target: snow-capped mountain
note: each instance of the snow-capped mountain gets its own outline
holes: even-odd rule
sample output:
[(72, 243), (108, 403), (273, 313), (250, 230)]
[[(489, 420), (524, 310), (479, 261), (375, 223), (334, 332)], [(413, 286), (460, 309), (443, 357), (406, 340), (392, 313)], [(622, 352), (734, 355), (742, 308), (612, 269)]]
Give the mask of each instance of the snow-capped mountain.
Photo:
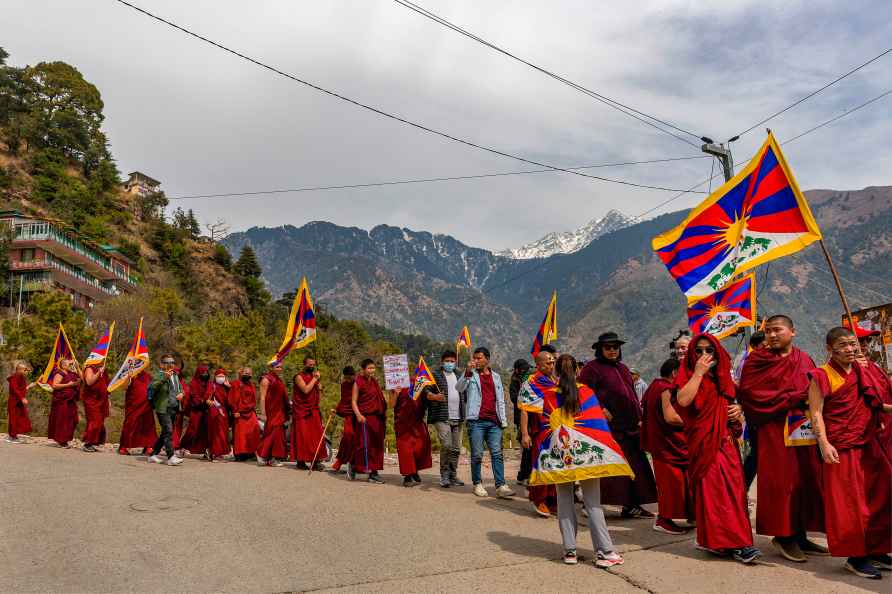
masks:
[(543, 258), (560, 253), (567, 254), (576, 252), (582, 249), (599, 237), (628, 226), (632, 224), (632, 220), (617, 210), (610, 210), (606, 215), (598, 219), (594, 219), (582, 227), (574, 231), (558, 233), (554, 232), (549, 233), (538, 240), (518, 248), (497, 252), (496, 255), (515, 259)]

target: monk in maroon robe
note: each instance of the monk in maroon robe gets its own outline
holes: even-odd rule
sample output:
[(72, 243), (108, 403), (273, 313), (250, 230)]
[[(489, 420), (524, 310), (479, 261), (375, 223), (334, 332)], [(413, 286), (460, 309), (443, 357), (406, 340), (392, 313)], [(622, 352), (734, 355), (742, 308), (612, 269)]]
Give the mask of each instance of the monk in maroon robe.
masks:
[(119, 448), (119, 453), (127, 455), (130, 448), (143, 448), (143, 454), (151, 455), (154, 444), (157, 439), (154, 411), (148, 399), (148, 388), (151, 378), (149, 373), (141, 373), (134, 378), (130, 379), (125, 394), (124, 420), (121, 432)]
[(804, 416), (807, 405), (809, 374), (815, 366), (811, 358), (792, 344), (796, 333), (792, 320), (785, 315), (774, 315), (765, 322), (766, 348), (754, 349), (749, 353), (742, 369), (737, 395), (747, 420), (758, 432), (758, 467), (756, 533), (773, 536), (772, 544), (786, 559), (796, 562), (807, 562), (806, 554), (827, 555), (826, 548), (806, 539), (806, 531), (824, 532), (821, 468), (819, 454), (814, 445), (785, 445), (785, 430), (788, 416)]
[(20, 442), (19, 436), (29, 434), (33, 428), (30, 420), (28, 408), (27, 391), (36, 384), (27, 382), (27, 376), (31, 369), (24, 362), (18, 362), (15, 366), (13, 374), (8, 377), (9, 393), (7, 408), (8, 414), (8, 435), (7, 442), (16, 443)]
[(188, 409), (189, 415), (189, 422), (181, 439), (181, 448), (193, 454), (205, 455), (208, 448), (207, 417), (208, 407), (205, 396), (210, 382), (210, 372), (207, 364), (202, 363), (197, 365), (191, 381), (184, 389), (184, 407)]
[(292, 404), (291, 448), (290, 457), (297, 462), (296, 469), (307, 470), (307, 464), (315, 463), (314, 470), (323, 470), (321, 460), (327, 456), (327, 451), (323, 436), (323, 427), (320, 407), (321, 391), (320, 374), (312, 357), (305, 357), (303, 371), (295, 376), (293, 381)]
[(256, 452), (257, 463), (261, 466), (283, 466), (281, 461), (286, 455), (285, 424), (290, 412), (286, 387), (281, 378), (282, 368), (281, 362), (275, 361), (269, 365), (269, 369), (260, 382), (261, 406), (264, 412), (264, 419), (263, 436)]
[(104, 444), (107, 436), (104, 421), (109, 415), (109, 400), (108, 383), (110, 379), (103, 362), (102, 366), (94, 365), (87, 366), (84, 370), (84, 381), (82, 386), (81, 399), (83, 403), (86, 420), (86, 425), (82, 437), (84, 452), (97, 452), (96, 446)]
[(592, 345), (596, 358), (588, 363), (577, 378), (595, 392), (608, 420), (612, 435), (623, 450), (623, 454), (634, 474), (634, 478), (624, 477), (610, 477), (601, 480), (601, 500), (603, 504), (622, 505), (622, 517), (629, 518), (643, 517), (652, 519), (654, 514), (640, 507), (644, 504), (657, 502), (656, 484), (650, 464), (640, 445), (641, 406), (634, 388), (634, 383), (629, 369), (622, 361), (621, 341), (616, 333), (608, 332), (599, 336), (598, 341)]
[(687, 478), (688, 460), (688, 451), (683, 422), (673, 406), (675, 388), (674, 383), (680, 364), (679, 360), (673, 357), (662, 364), (659, 377), (653, 380), (642, 397), (642, 426), (641, 439), (642, 449), (651, 453), (658, 496), (658, 513), (653, 527), (655, 531), (676, 535), (685, 533), (686, 529), (673, 522), (675, 518), (694, 519), (693, 503)]
[(252, 381), (253, 374), (251, 368), (246, 367), (239, 370), (239, 378), (231, 383), (229, 407), (233, 415), (233, 453), (237, 460), (243, 460), (253, 457), (260, 444), (261, 438), (260, 426), (256, 414), (256, 391)]
[(431, 441), (427, 426), (424, 418), (428, 391), (424, 390), (416, 401), (411, 397), (408, 389), (404, 388), (398, 392), (392, 391), (390, 403), (394, 413), (394, 427), (400, 474), (404, 477), (403, 482), (403, 487), (412, 487), (422, 483), (419, 472), (432, 467)]
[(69, 447), (69, 442), (73, 439), (75, 430), (79, 420), (77, 405), (82, 379), (77, 371), (76, 364), (73, 359), (64, 359), (59, 362), (59, 367), (53, 371), (51, 378), (51, 386), (53, 390), (48, 430), (48, 437), (62, 447)]
[(335, 410), (336, 414), (342, 418), (344, 425), (335, 461), (331, 469), (336, 472), (345, 464), (349, 464), (352, 459), (355, 448), (355, 434), (354, 429), (355, 419), (352, 407), (352, 393), (355, 380), (355, 371), (352, 366), (348, 366), (343, 369), (343, 380), (340, 385), (341, 396)]
[(212, 462), (229, 454), (231, 450), (229, 443), (230, 416), (229, 409), (229, 393), (231, 386), (228, 380), (224, 369), (219, 368), (214, 371), (213, 383), (209, 384), (205, 397), (208, 407), (207, 420), (208, 442), (208, 459)]
[(735, 560), (749, 565), (761, 556), (760, 551), (752, 546), (752, 531), (749, 519), (741, 458), (735, 442), (735, 434), (740, 434), (742, 413), (736, 404), (733, 409), (733, 427), (729, 427), (729, 409), (735, 398), (735, 386), (732, 379), (730, 357), (714, 336), (701, 334), (693, 339), (674, 383), (678, 389), (676, 408), (683, 419), (689, 455), (688, 476), (694, 498), (698, 546), (718, 554), (731, 554)]
[(892, 569), (892, 526), (890, 520), (889, 486), (892, 481), (892, 465), (879, 447), (875, 435), (878, 430), (879, 414), (885, 408), (872, 380), (856, 360), (859, 353), (858, 341), (850, 330), (838, 326), (827, 333), (826, 341), (830, 357), (829, 362), (812, 372), (809, 390), (809, 407), (823, 462), (823, 478), (826, 532), (831, 555), (848, 557), (844, 568), (861, 577), (880, 579), (876, 564)]
[(383, 470), (387, 403), (375, 376), (376, 366), (372, 359), (365, 359), (361, 365), (361, 373), (357, 378), (353, 388), (352, 402), (356, 423), (356, 439), (357, 443), (348, 477), (354, 481), (356, 473), (368, 473), (368, 481), (372, 483), (384, 484), (377, 471)]

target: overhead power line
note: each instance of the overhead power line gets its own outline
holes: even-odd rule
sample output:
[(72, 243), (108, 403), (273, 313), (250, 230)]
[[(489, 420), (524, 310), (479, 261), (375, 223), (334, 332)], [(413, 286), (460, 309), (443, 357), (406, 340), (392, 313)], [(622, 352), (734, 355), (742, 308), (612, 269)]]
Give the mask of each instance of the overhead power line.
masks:
[(737, 135), (738, 138), (742, 136), (791, 109), (839, 82), (870, 64), (880, 59), (891, 52), (892, 48), (889, 48), (867, 61), (840, 76), (812, 92), (780, 110), (763, 119)]
[[(420, 183), (478, 179), (529, 174), (548, 173), (557, 173), (552, 169), (537, 169), (532, 170), (458, 176), (398, 180), (353, 184), (302, 187), (286, 189), (280, 189), (234, 192), (188, 195), (168, 197), (168, 200), (179, 200), (203, 198), (211, 198), (266, 195), (342, 189), (350, 189)], [(598, 164), (566, 168), (573, 170), (627, 166), (709, 158), (706, 154), (696, 156), (613, 163)]]
[(560, 171), (582, 177), (626, 186), (667, 191), (678, 191), (675, 189), (634, 183), (629, 181), (592, 175), (530, 159), (471, 141), (413, 121), (351, 98), (303, 79), (228, 47), (154, 14), (125, 0), (113, 0), (120, 4), (224, 51), (293, 81), (340, 100), (390, 119), (463, 145), (539, 167), (543, 167), (556, 171)]
[(592, 90), (536, 64), (529, 61), (468, 31), (423, 7), (408, 0), (393, 0), (398, 4), (500, 53), (564, 84), (602, 103), (675, 138), (691, 146), (700, 147), (697, 143), (685, 139), (649, 121), (652, 120), (679, 132), (700, 140), (701, 135), (691, 132), (645, 112), (638, 110), (616, 100)]
[(891, 94), (892, 94), (892, 89), (890, 89), (873, 98), (850, 109), (839, 115), (829, 119), (821, 123), (816, 126), (805, 131), (785, 141), (784, 144), (790, 143), (806, 135), (847, 116)]

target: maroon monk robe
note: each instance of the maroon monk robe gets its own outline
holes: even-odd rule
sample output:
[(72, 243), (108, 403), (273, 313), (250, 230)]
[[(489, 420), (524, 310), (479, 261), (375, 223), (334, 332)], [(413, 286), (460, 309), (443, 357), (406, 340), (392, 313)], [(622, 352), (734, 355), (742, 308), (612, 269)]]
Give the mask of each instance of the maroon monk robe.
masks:
[[(557, 509), (556, 485), (552, 484), (538, 485), (527, 486), (528, 496), (528, 500), (537, 507), (543, 504), (547, 505), (551, 513), (556, 513)], [(541, 415), (537, 413), (527, 412), (528, 424), (528, 432), (534, 445), (540, 443), (539, 435), (543, 428), (541, 422)], [(533, 451), (537, 450), (534, 446)]]
[(601, 500), (602, 504), (621, 505), (625, 508), (632, 508), (657, 501), (657, 489), (652, 469), (640, 445), (640, 432), (641, 410), (629, 369), (620, 361), (613, 362), (605, 359), (597, 358), (588, 363), (579, 374), (579, 381), (590, 387), (595, 393), (603, 408), (613, 416), (608, 422), (613, 437), (622, 448), (623, 454), (634, 474), (634, 479), (624, 476), (601, 479)]
[(340, 442), (337, 450), (337, 454), (335, 464), (336, 468), (351, 461), (356, 446), (354, 424), (355, 418), (352, 408), (352, 392), (355, 381), (345, 381), (341, 383), (341, 396), (336, 408), (336, 414), (344, 419), (344, 426)]
[(424, 418), (425, 408), (423, 400), (424, 396), (420, 396), (418, 401), (412, 399), (409, 395), (408, 389), (402, 389), (398, 395), (394, 407), (394, 427), (400, 474), (404, 476), (411, 476), (421, 471), (432, 467), (431, 441)]
[(229, 393), (230, 399), (230, 408), (234, 415), (233, 434), (233, 453), (237, 455), (254, 454), (260, 445), (261, 435), (259, 423), (256, 414), (256, 391), (254, 385), (250, 382), (245, 383), (239, 380), (233, 382)]
[[(62, 446), (67, 446), (69, 441), (73, 440), (74, 432), (79, 420), (77, 405), (80, 389), (79, 384), (65, 388), (53, 390), (48, 429), (48, 438), (55, 441)], [(78, 379), (79, 375), (75, 372), (58, 370), (54, 370), (51, 378), (61, 374), (62, 383), (69, 383)]]
[(357, 405), (360, 412), (367, 421), (363, 424), (356, 420), (356, 446), (352, 462), (353, 469), (359, 473), (366, 473), (383, 470), (386, 415), (387, 405), (380, 387), (375, 378), (366, 378), (360, 374), (355, 381), (358, 388), (358, 398)]
[[(702, 338), (706, 338), (715, 349), (716, 365), (702, 380), (693, 402), (687, 407), (675, 406), (683, 420), (689, 455), (688, 475), (694, 500), (698, 544), (711, 549), (736, 549), (752, 546), (752, 535), (748, 512), (741, 459), (728, 426), (728, 405), (732, 403), (735, 396), (735, 387), (732, 380), (730, 358), (718, 341), (710, 335), (699, 335), (690, 342), (694, 346)], [(693, 375), (698, 356), (692, 347), (687, 353), (675, 381), (676, 388), (682, 389)]]
[(193, 454), (205, 454), (208, 447), (207, 418), (208, 408), (205, 397), (208, 387), (209, 381), (201, 378), (205, 374), (209, 374), (209, 367), (205, 364), (199, 364), (196, 368), (192, 379), (184, 391), (184, 406), (189, 412), (189, 422), (181, 440), (181, 447)]
[(889, 486), (892, 481), (892, 466), (882, 452), (875, 435), (878, 430), (878, 412), (881, 402), (872, 380), (856, 362), (848, 373), (834, 361), (812, 371), (811, 376), (824, 396), (822, 415), (828, 441), (838, 451), (839, 464), (824, 464), (823, 474), (826, 532), (831, 555), (841, 557), (889, 554), (892, 550), (892, 526), (890, 520)]
[(806, 353), (794, 347), (788, 356), (784, 357), (769, 349), (755, 349), (749, 353), (742, 370), (737, 397), (744, 410), (747, 422), (752, 423), (758, 432), (758, 464), (756, 532), (764, 535), (786, 537), (801, 534), (807, 531), (824, 531), (824, 517), (821, 474), (822, 466), (818, 449), (813, 446), (785, 446), (784, 431), (788, 413), (792, 411), (803, 415), (807, 407), (809, 373), (816, 365)]
[(109, 415), (109, 405), (108, 390), (109, 374), (104, 370), (90, 387), (85, 380), (82, 384), (81, 400), (82, 398), (86, 420), (86, 425), (81, 439), (85, 444), (98, 445), (104, 444), (106, 440), (106, 429), (103, 422)]
[[(231, 449), (229, 443), (229, 387), (212, 381), (208, 385), (206, 400), (210, 400), (207, 417), (208, 445), (208, 452), (210, 460), (230, 454)], [(215, 377), (219, 374), (224, 373), (223, 369), (219, 369), (215, 371)]]
[[(863, 369), (865, 377), (869, 378), (871, 384), (874, 388), (880, 400), (884, 404), (892, 404), (892, 380), (882, 367), (871, 361)], [(876, 434), (881, 449), (886, 452), (887, 457), (892, 461), (892, 413), (880, 412), (879, 419), (881, 426)]]
[(285, 424), (288, 417), (289, 409), (287, 390), (284, 383), (279, 376), (271, 372), (264, 376), (269, 383), (264, 403), (264, 412), (266, 419), (261, 442), (256, 452), (257, 456), (265, 460), (276, 459), (283, 459), (286, 455)]
[[(317, 381), (310, 392), (305, 393), (299, 388), (295, 377), (292, 394), (292, 423), (290, 441), (291, 446), (290, 459), (298, 462), (312, 463), (314, 459), (318, 461), (327, 457), (327, 451), (325, 443), (322, 438), (323, 428), (320, 407), (321, 392)], [(298, 375), (307, 385), (313, 380), (313, 375), (309, 373), (302, 373)]]
[(154, 413), (151, 405), (148, 400), (148, 387), (151, 379), (150, 374), (143, 372), (132, 379), (126, 389), (125, 395), (124, 420), (121, 432), (119, 449), (125, 450), (132, 448), (152, 448), (157, 438)]
[(24, 402), (27, 397), (27, 380), (24, 375), (14, 374), (7, 378), (9, 383), (8, 412), (8, 433), (11, 438), (15, 438), (19, 435), (32, 432), (32, 425), (29, 416), (28, 406)]
[(693, 503), (687, 478), (688, 456), (687, 442), (683, 426), (668, 424), (663, 413), (662, 394), (666, 391), (674, 391), (675, 387), (668, 379), (656, 378), (649, 386), (642, 398), (642, 428), (641, 437), (642, 449), (651, 453), (657, 487), (659, 516), (669, 519), (680, 518), (693, 519)]

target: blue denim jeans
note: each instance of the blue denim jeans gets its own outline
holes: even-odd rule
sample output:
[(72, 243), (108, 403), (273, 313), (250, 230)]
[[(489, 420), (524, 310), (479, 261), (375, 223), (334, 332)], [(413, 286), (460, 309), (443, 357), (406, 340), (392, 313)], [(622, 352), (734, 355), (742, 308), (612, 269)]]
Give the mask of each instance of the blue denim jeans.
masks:
[(505, 483), (502, 448), (502, 429), (499, 424), (486, 420), (468, 420), (467, 424), (471, 451), (471, 470), (472, 480), (475, 485), (482, 482), (481, 467), (484, 450), (484, 441), (490, 451), (494, 481), (497, 488)]

